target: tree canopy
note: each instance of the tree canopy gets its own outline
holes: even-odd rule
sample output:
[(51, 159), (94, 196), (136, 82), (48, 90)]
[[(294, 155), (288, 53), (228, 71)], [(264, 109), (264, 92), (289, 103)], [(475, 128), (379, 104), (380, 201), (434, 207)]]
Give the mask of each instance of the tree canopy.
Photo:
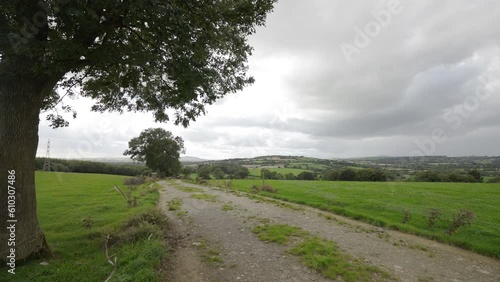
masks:
[(147, 167), (157, 172), (160, 177), (169, 176), (175, 176), (180, 173), (182, 167), (179, 159), (180, 153), (185, 152), (183, 138), (174, 136), (172, 133), (161, 128), (150, 129), (143, 130), (139, 136), (134, 138), (129, 141), (129, 149), (124, 152), (124, 155), (130, 155), (133, 160), (145, 163)]
[(81, 86), (81, 96), (95, 98), (94, 111), (153, 111), (156, 121), (167, 121), (172, 118), (165, 109), (172, 108), (175, 123), (186, 125), (204, 112), (204, 106), (229, 93), (236, 92), (254, 80), (246, 74), (247, 68), (246, 61), (252, 50), (245, 37), (255, 32), (255, 27), (265, 24), (266, 15), (272, 8), (275, 0), (219, 0), (187, 1), (183, 0), (161, 1), (144, 0), (126, 1), (103, 0), (99, 1), (69, 1), (65, 0), (35, 1), (12, 0), (0, 5), (0, 81), (6, 82), (18, 77), (28, 77), (41, 83), (39, 98), (43, 99), (43, 108), (48, 109), (54, 107), (66, 93), (53, 91), (55, 84), (61, 89), (69, 90), (76, 86)]
[[(8, 179), (9, 173), (16, 172), (17, 219), (18, 242), (24, 242), (16, 247), (18, 261), (49, 254), (50, 250), (37, 220), (34, 170), (40, 112), (54, 108), (72, 112), (71, 108), (63, 103), (64, 97), (79, 95), (94, 99), (93, 111), (151, 111), (158, 122), (172, 121), (185, 126), (205, 112), (205, 106), (230, 93), (234, 93), (253, 82), (253, 78), (247, 75), (247, 59), (252, 50), (246, 38), (255, 32), (257, 26), (263, 25), (276, 0), (101, 0), (97, 1), (85, 0), (11, 0), (0, 2), (0, 179)], [(5, 242), (9, 235), (4, 225), (7, 221), (7, 209), (0, 209), (0, 241)], [(57, 113), (48, 115), (54, 127), (67, 126), (67, 122)], [(0, 202), (6, 203), (9, 196), (6, 189), (0, 189)], [(6, 250), (1, 249), (0, 260), (6, 260)]]

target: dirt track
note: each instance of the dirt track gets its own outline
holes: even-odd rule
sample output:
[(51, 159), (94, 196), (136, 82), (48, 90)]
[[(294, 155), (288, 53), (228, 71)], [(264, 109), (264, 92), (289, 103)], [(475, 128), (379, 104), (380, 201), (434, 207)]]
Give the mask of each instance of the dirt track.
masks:
[[(174, 245), (175, 251), (165, 267), (168, 274), (165, 281), (319, 281), (328, 281), (319, 274), (303, 266), (299, 258), (284, 252), (288, 248), (277, 244), (261, 242), (251, 230), (254, 226), (269, 222), (296, 226), (306, 230), (315, 235), (337, 242), (341, 249), (366, 262), (387, 270), (402, 281), (500, 281), (500, 261), (486, 257), (457, 248), (403, 233), (385, 230), (335, 215), (333, 220), (325, 218), (328, 214), (315, 209), (287, 203), (288, 207), (248, 198), (241, 193), (177, 182), (159, 182), (164, 188), (161, 192), (159, 205), (165, 211), (171, 222), (171, 234), (170, 242)], [(203, 193), (217, 196), (213, 201), (189, 198), (194, 194), (177, 189), (178, 185), (202, 189)], [(175, 198), (184, 200), (180, 212), (168, 210), (167, 202)], [(232, 209), (222, 210), (223, 205)]]

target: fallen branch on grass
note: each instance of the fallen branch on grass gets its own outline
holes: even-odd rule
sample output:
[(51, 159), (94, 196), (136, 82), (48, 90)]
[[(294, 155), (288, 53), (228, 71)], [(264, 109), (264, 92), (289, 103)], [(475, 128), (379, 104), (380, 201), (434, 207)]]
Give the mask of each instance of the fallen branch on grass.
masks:
[(108, 247), (107, 247), (109, 239), (109, 234), (108, 234), (106, 239), (105, 248), (105, 253), (107, 261), (113, 266), (113, 269), (111, 273), (105, 281), (105, 282), (109, 282), (114, 275), (116, 271), (117, 267), (117, 257), (116, 255), (112, 255), (112, 256), (114, 259), (114, 261), (111, 259), (108, 253)]
[(115, 190), (121, 193), (128, 203), (129, 199), (125, 194), (118, 186), (119, 185), (115, 185), (114, 188)]

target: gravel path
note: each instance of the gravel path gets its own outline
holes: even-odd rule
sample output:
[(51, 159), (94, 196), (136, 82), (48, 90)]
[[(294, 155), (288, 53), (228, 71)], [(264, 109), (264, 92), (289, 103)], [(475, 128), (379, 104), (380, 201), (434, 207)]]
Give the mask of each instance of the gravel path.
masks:
[[(287, 203), (283, 206), (280, 201), (251, 199), (246, 194), (222, 189), (183, 183), (179, 181), (171, 182), (164, 181), (159, 183), (164, 187), (161, 192), (159, 205), (169, 217), (172, 229), (170, 243), (174, 245), (174, 252), (170, 261), (166, 262), (167, 274), (166, 281), (328, 281), (319, 274), (305, 267), (298, 258), (285, 252), (290, 247), (260, 241), (251, 231), (253, 227), (264, 223), (277, 224), (286, 224), (299, 227), (313, 234), (338, 243), (339, 248), (364, 261), (388, 271), (402, 281), (500, 281), (500, 261), (436, 242), (399, 232), (386, 230), (303, 206)], [(202, 189), (204, 194), (215, 195), (214, 199), (194, 199), (190, 197), (195, 193), (182, 191), (179, 186)], [(179, 211), (170, 211), (167, 203), (173, 199), (182, 199), (182, 205)]]

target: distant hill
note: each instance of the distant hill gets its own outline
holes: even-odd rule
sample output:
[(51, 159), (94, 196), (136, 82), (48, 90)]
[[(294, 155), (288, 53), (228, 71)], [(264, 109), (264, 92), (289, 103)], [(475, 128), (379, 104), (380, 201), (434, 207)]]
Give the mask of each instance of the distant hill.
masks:
[[(472, 169), (478, 169), (483, 177), (493, 177), (500, 176), (500, 156), (465, 156), (461, 157), (433, 156), (410, 157), (406, 156), (376, 156), (345, 159), (324, 159), (301, 156), (268, 155), (251, 158), (237, 158), (221, 160), (209, 160), (192, 156), (185, 156), (181, 157), (181, 162), (185, 165), (194, 167), (205, 164), (210, 165), (218, 163), (227, 163), (241, 165), (248, 168), (270, 168), (295, 169), (311, 171), (318, 173), (322, 173), (331, 170), (346, 168), (381, 168), (386, 170), (393, 171), (402, 178), (406, 178), (414, 174), (419, 171), (428, 170), (440, 172), (447, 172), (454, 171), (465, 172)], [(113, 164), (134, 164), (130, 158), (122, 157), (116, 158), (96, 158), (78, 159), (80, 160)]]
[[(108, 163), (134, 163), (134, 161), (129, 158), (123, 157), (119, 157), (115, 158), (87, 158), (79, 159), (79, 160), (95, 162)], [(181, 162), (185, 163), (200, 162), (204, 162), (209, 160), (191, 156), (184, 156), (180, 158)]]
[(88, 161), (92, 162), (107, 163), (134, 163), (134, 161), (129, 158), (123, 157), (118, 157), (116, 158), (90, 158), (72, 159), (75, 160)]
[(180, 158), (180, 161), (183, 163), (188, 163), (199, 162), (203, 162), (208, 161), (208, 160), (196, 157), (190, 156), (184, 156)]
[(324, 159), (300, 156), (267, 155), (250, 158), (238, 158), (222, 160), (202, 160), (198, 158), (194, 158), (190, 165), (197, 165), (221, 163), (228, 163), (241, 165), (248, 168), (254, 168), (295, 169), (313, 171), (317, 173), (322, 173), (326, 171), (347, 168), (381, 168), (389, 171), (393, 171), (396, 176), (401, 179), (405, 179), (419, 171), (430, 170), (440, 172), (449, 172), (454, 171), (465, 172), (472, 169), (476, 169), (480, 171), (481, 175), (485, 177), (491, 177), (500, 176), (500, 157), (496, 156), (475, 156), (453, 157), (441, 156), (437, 155), (433, 156), (412, 157), (404, 156), (395, 157), (387, 156), (376, 156), (359, 158), (343, 159)]

